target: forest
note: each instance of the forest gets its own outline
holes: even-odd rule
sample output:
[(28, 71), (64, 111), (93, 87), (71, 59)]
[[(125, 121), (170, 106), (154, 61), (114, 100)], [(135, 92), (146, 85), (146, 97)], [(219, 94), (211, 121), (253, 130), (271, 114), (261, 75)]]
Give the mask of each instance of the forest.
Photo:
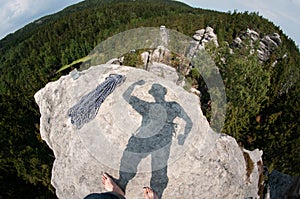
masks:
[[(0, 198), (21, 198), (26, 194), (27, 198), (56, 198), (54, 189), (51, 184), (51, 169), (55, 157), (52, 152), (41, 138), (39, 132), (39, 109), (35, 102), (33, 97), (35, 93), (51, 81), (57, 80), (63, 73), (56, 73), (61, 67), (86, 56), (102, 41), (118, 33), (135, 28), (144, 27), (157, 27), (164, 25), (168, 28), (192, 37), (195, 31), (209, 26), (213, 28), (218, 37), (219, 47), (209, 46), (208, 51), (220, 70), (226, 88), (227, 102), (227, 113), (223, 133), (231, 135), (237, 140), (241, 147), (251, 150), (258, 148), (264, 151), (263, 159), (270, 172), (275, 169), (281, 172), (292, 175), (300, 175), (300, 128), (300, 108), (299, 103), (300, 93), (299, 78), (300, 52), (294, 41), (284, 34), (281, 29), (257, 13), (219, 12), (190, 7), (182, 3), (169, 0), (86, 0), (52, 15), (46, 16), (29, 24), (16, 32), (7, 36), (0, 41), (0, 140), (1, 144), (0, 165), (0, 183), (1, 191)], [(262, 35), (277, 33), (281, 36), (282, 44), (273, 51), (269, 59), (261, 64), (257, 58), (256, 53), (251, 54), (247, 47), (234, 49), (234, 53), (230, 53), (230, 45), (236, 37), (243, 33), (248, 27)], [(189, 77), (198, 82), (200, 86), (203, 82), (200, 76), (191, 73)], [(210, 111), (204, 110), (208, 119)], [(209, 96), (204, 96), (203, 102), (207, 101)], [(220, 61), (226, 56), (226, 63)]]

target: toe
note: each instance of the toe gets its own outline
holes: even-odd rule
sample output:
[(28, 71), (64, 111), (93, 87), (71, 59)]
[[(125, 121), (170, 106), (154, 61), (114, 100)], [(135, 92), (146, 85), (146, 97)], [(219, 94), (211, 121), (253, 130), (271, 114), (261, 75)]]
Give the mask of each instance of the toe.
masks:
[(101, 179), (103, 184), (105, 184), (105, 181), (108, 179), (103, 175), (102, 174)]
[(108, 174), (107, 173), (103, 173), (103, 177), (108, 178), (110, 178)]

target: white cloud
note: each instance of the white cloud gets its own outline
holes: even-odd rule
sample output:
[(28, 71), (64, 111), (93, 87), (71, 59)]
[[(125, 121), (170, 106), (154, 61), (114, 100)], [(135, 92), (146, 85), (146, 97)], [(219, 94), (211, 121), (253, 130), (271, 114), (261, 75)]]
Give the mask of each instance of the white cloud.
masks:
[(63, 0), (65, 1), (59, 0), (0, 0), (0, 11), (1, 9), (0, 16), (0, 38), (2, 38), (9, 33), (21, 28), (25, 25), (43, 16), (54, 13), (60, 10), (69, 5), (82, 1), (83, 0)]
[(26, 18), (30, 16), (31, 10), (34, 10), (33, 7), (32, 5), (30, 0), (11, 0), (2, 3), (1, 1), (1, 9), (2, 11), (0, 16), (1, 18), (1, 22), (5, 21), (8, 23), (9, 23), (22, 18)]
[(19, 16), (24, 10), (24, 8), (22, 8), (22, 4), (21, 6), (20, 1), (9, 1), (7, 6), (8, 10), (13, 14), (11, 16), (7, 16), (13, 18)]

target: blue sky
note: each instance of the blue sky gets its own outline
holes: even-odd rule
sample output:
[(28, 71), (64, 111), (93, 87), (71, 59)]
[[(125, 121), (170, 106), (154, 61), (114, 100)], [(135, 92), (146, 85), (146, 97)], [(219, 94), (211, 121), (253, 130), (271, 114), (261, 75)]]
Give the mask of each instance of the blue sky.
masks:
[[(300, 45), (300, 0), (228, 0), (179, 0), (191, 6), (227, 12), (228, 10), (247, 11), (254, 11), (258, 13), (273, 22), (283, 30), (289, 37), (295, 41), (298, 46)], [(43, 16), (55, 13), (70, 5), (74, 4), (83, 0), (0, 0), (0, 39), (13, 32), (21, 28), (27, 24)]]
[(179, 0), (191, 6), (196, 7), (221, 11), (226, 12), (230, 10), (232, 11), (236, 10), (240, 12), (249, 11), (259, 12), (259, 16), (260, 15), (268, 19), (281, 28), (286, 35), (295, 41), (296, 45), (300, 46), (300, 0)]

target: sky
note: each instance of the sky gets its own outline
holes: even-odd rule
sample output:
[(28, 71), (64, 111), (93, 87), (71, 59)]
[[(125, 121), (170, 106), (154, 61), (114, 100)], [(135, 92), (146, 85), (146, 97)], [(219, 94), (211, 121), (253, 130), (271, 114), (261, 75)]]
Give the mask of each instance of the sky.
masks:
[[(257, 12), (262, 16), (268, 19), (281, 28), (286, 35), (295, 41), (296, 45), (300, 46), (300, 5), (300, 0), (178, 0), (194, 7), (208, 9), (226, 12), (237, 10), (238, 12), (251, 11)], [(4, 38), (7, 34), (12, 33), (21, 28), (27, 24), (47, 15), (55, 13), (70, 5), (80, 2), (81, 0), (0, 0), (0, 39)]]
[(279, 26), (282, 31), (290, 38), (295, 41), (296, 45), (300, 48), (300, 0), (178, 0), (194, 7), (214, 10), (226, 12), (236, 10), (239, 12), (249, 11), (250, 12), (258, 12), (262, 16), (270, 21), (272, 21), (275, 25)]

